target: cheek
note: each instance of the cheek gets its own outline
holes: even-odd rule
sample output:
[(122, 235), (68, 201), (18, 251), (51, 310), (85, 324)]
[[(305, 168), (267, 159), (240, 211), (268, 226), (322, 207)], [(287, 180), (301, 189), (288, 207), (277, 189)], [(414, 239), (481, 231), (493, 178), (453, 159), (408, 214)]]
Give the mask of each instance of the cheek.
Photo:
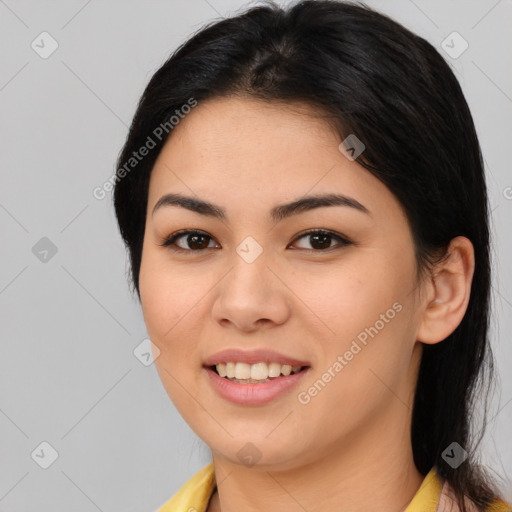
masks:
[(200, 369), (198, 359), (198, 346), (199, 338), (194, 331), (198, 326), (195, 306), (204, 292), (195, 280), (185, 279), (179, 271), (172, 271), (160, 255), (148, 252), (143, 255), (139, 283), (143, 316), (149, 337), (161, 352), (155, 361), (155, 366), (164, 387), (169, 397), (186, 421), (192, 424), (197, 423), (197, 415), (201, 413), (190, 398), (190, 393), (194, 394), (194, 382)]
[(204, 287), (201, 280), (193, 276), (184, 274), (179, 268), (173, 268), (160, 251), (148, 250), (143, 253), (140, 273), (139, 284), (143, 314), (149, 334), (153, 336), (158, 343), (166, 345), (172, 342), (173, 336), (180, 328), (204, 293)]
[[(371, 250), (364, 253), (355, 253), (344, 259), (340, 260), (340, 264), (297, 267), (289, 279), (290, 287), (301, 300), (296, 303), (297, 309), (303, 309), (302, 320), (310, 319), (314, 320), (316, 315), (318, 321), (308, 323), (317, 325), (317, 330), (312, 339), (318, 338), (320, 333), (329, 341), (343, 343), (355, 337), (362, 331), (378, 322), (378, 328), (383, 326), (379, 316), (389, 310), (390, 323), (396, 323), (395, 318), (399, 316), (393, 308), (393, 304), (398, 302), (404, 306), (403, 301), (410, 301), (414, 266), (405, 258), (398, 260)], [(320, 332), (322, 323), (325, 328)], [(385, 323), (387, 331), (389, 323)]]
[[(338, 268), (331, 267), (328, 275), (322, 275), (319, 269), (314, 276), (310, 273), (306, 280), (296, 279), (298, 293), (329, 329), (318, 326), (309, 339), (324, 340), (317, 345), (317, 350), (322, 352), (314, 377), (330, 383), (324, 387), (332, 389), (324, 396), (326, 407), (333, 407), (342, 400), (346, 405), (353, 404), (356, 409), (369, 393), (374, 398), (370, 401), (375, 405), (377, 398), (389, 392), (385, 385), (401, 387), (406, 379), (413, 347), (414, 293), (415, 265), (414, 256), (403, 251), (401, 259), (394, 250), (388, 255), (369, 252), (348, 260)], [(329, 371), (335, 374), (335, 379), (324, 373)], [(322, 329), (324, 334), (321, 338), (319, 334)], [(316, 401), (320, 407), (321, 399)]]

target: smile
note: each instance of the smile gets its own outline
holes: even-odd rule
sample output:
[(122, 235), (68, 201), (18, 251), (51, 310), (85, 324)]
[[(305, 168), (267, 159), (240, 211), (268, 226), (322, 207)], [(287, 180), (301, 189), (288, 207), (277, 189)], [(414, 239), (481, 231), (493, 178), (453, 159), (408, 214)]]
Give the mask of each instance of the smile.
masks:
[(221, 377), (226, 378), (232, 382), (247, 384), (252, 384), (256, 383), (269, 382), (273, 379), (297, 373), (304, 367), (300, 366), (293, 366), (276, 362), (269, 363), (261, 362), (252, 365), (244, 362), (230, 362), (226, 363), (219, 363), (212, 368)]
[(208, 381), (214, 390), (221, 398), (237, 405), (252, 406), (264, 405), (281, 398), (283, 399), (299, 386), (299, 382), (303, 379), (310, 369), (309, 367), (303, 367), (298, 371), (287, 376), (282, 375), (264, 380), (240, 379), (230, 379), (226, 377), (222, 377), (211, 367), (203, 368), (207, 375)]

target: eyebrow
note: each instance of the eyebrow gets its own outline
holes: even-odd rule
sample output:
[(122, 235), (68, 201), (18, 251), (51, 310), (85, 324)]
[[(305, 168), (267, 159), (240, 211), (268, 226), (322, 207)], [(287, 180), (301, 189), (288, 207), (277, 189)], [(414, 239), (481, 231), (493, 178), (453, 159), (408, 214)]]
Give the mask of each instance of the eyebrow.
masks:
[[(291, 216), (322, 207), (342, 206), (352, 208), (371, 216), (370, 212), (367, 208), (354, 198), (345, 195), (337, 194), (325, 194), (319, 195), (307, 196), (292, 202), (277, 206), (271, 209), (270, 213), (270, 217), (273, 221), (278, 222)], [(152, 210), (152, 215), (159, 209), (165, 206), (178, 206), (197, 213), (222, 220), (226, 220), (227, 216), (224, 209), (216, 205), (206, 201), (191, 197), (184, 196), (180, 194), (166, 194), (159, 199)]]

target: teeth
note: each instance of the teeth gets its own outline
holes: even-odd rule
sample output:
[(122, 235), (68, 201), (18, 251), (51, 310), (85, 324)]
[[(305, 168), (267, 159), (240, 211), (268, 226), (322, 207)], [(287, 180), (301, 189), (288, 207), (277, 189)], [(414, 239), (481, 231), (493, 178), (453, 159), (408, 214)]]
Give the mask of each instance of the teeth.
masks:
[(235, 366), (235, 378), (240, 380), (241, 379), (250, 379), (251, 377), (251, 365), (244, 363), (237, 362)]
[(250, 378), (256, 380), (263, 380), (267, 378), (268, 376), (268, 368), (266, 364), (264, 363), (259, 363), (251, 365), (250, 370)]
[(268, 364), (261, 362), (252, 365), (240, 362), (230, 362), (226, 363), (220, 363), (216, 365), (216, 370), (221, 377), (226, 377), (230, 379), (249, 381), (265, 381), (271, 378), (278, 378), (280, 375), (287, 376), (293, 373), (297, 373), (303, 367), (299, 366), (283, 365), (276, 363), (272, 363)]
[(219, 363), (216, 367), (218, 374), (222, 377), (226, 377), (227, 375), (227, 369), (226, 367), (227, 365), (223, 363)]
[(227, 363), (226, 366), (226, 373), (228, 378), (234, 378), (235, 376), (235, 363)]
[(281, 367), (282, 365), (278, 363), (271, 363), (268, 367), (268, 376), (271, 377), (279, 377), (281, 373)]

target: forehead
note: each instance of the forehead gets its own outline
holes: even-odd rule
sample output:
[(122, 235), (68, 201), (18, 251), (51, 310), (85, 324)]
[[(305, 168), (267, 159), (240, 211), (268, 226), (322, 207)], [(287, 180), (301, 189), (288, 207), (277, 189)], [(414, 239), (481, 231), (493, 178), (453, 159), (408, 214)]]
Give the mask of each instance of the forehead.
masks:
[(337, 146), (339, 137), (325, 120), (320, 118), (320, 112), (309, 106), (302, 104), (289, 104), (233, 97), (208, 100), (198, 104), (173, 130), (165, 147), (189, 163), (201, 163), (205, 161), (222, 165), (228, 169), (236, 167), (249, 167), (252, 163), (263, 162), (266, 168), (273, 162), (279, 163), (281, 168), (285, 167), (288, 160), (295, 163), (301, 157), (313, 158), (325, 146)]
[(311, 106), (300, 104), (269, 103), (258, 100), (229, 97), (201, 102), (174, 127), (156, 162), (151, 176), (148, 208), (152, 208), (162, 193), (177, 192), (209, 198), (214, 203), (240, 205), (276, 204), (296, 199), (309, 193), (330, 193), (337, 192), (353, 196), (361, 202), (393, 202), (390, 192), (380, 181), (356, 162), (348, 159), (339, 151), (340, 137), (330, 124)]

